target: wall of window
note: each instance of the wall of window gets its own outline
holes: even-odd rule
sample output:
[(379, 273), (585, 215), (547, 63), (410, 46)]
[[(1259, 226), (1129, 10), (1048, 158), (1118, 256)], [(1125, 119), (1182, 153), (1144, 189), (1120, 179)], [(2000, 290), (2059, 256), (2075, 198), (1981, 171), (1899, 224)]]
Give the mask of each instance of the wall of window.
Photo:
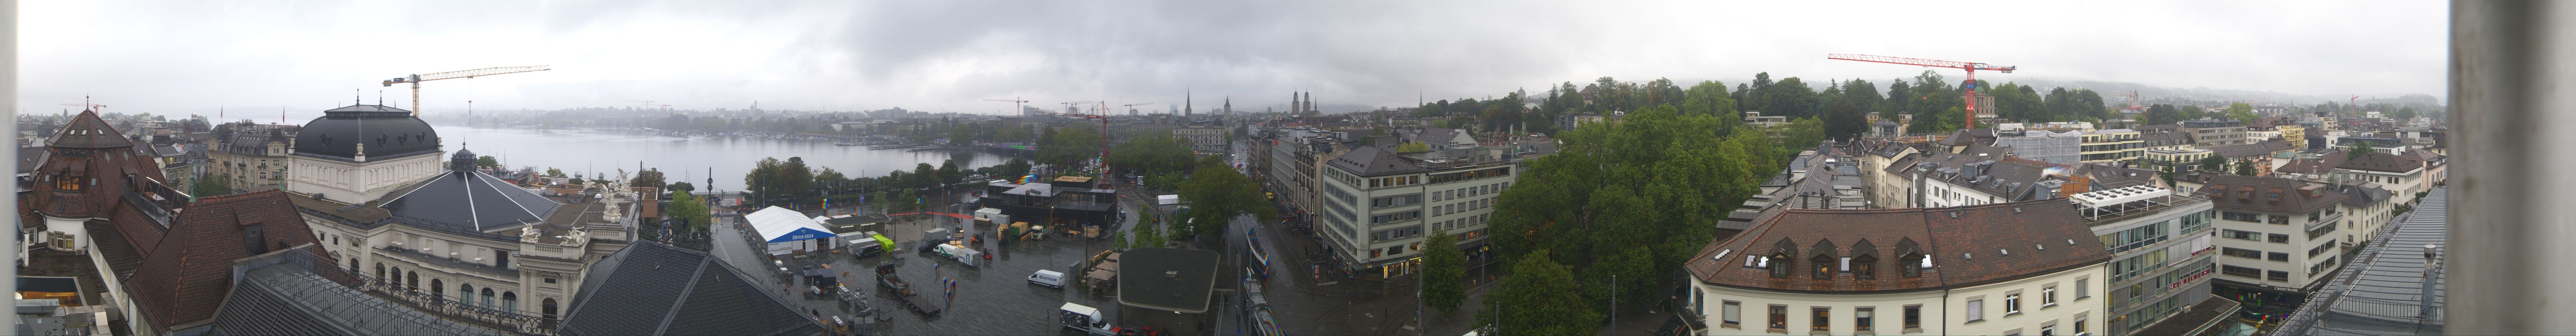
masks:
[(2261, 215), (2257, 214), (2229, 211), (2222, 212), (2222, 218), (2227, 220), (2258, 223), (2262, 222)]
[(2254, 268), (2230, 265), (2223, 265), (2220, 272), (2225, 275), (2256, 279), (2260, 279), (2262, 275), (2262, 270)]
[(2263, 259), (2263, 252), (2258, 250), (2243, 249), (2230, 247), (2221, 248), (2222, 255), (2232, 257), (2252, 259), (2259, 260)]
[(2114, 254), (2124, 252), (2167, 240), (2170, 236), (2167, 231), (2168, 221), (2133, 228), (2099, 236), (2100, 242)]

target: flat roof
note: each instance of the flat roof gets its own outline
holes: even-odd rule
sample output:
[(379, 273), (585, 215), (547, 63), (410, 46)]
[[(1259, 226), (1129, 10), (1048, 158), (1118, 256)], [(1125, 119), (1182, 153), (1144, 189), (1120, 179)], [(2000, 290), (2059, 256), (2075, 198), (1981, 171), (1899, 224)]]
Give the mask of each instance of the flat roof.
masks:
[(1209, 301), (1214, 289), (1220, 253), (1207, 250), (1160, 248), (1138, 248), (1125, 251), (1119, 258), (1122, 267), (1118, 281), (1119, 303), (1130, 306), (1187, 313), (1205, 313), (1212, 307)]

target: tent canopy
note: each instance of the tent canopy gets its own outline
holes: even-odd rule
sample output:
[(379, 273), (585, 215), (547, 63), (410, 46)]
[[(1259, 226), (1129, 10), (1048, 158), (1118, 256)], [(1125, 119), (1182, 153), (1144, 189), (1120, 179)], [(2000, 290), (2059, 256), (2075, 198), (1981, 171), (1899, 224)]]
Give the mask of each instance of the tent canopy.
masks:
[(827, 238), (836, 236), (821, 222), (808, 217), (796, 211), (776, 206), (772, 206), (746, 215), (745, 219), (767, 243), (776, 243)]

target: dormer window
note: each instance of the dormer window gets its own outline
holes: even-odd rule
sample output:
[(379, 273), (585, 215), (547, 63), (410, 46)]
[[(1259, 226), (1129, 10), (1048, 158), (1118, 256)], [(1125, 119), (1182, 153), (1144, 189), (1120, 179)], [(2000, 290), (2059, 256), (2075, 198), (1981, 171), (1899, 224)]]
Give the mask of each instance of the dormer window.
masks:
[(1928, 256), (1917, 252), (1910, 252), (1902, 255), (1899, 261), (1903, 277), (1912, 278), (1922, 276), (1922, 272), (1928, 264)]
[(1834, 259), (1823, 254), (1819, 254), (1811, 258), (1812, 268), (1815, 268), (1814, 280), (1832, 280), (1834, 271), (1837, 265)]
[(1764, 258), (1764, 266), (1771, 272), (1771, 277), (1778, 278), (1784, 278), (1788, 277), (1792, 259), (1785, 253), (1775, 252), (1772, 256)]
[(1850, 271), (1853, 273), (1856, 280), (1874, 280), (1873, 267), (1877, 261), (1874, 255), (1865, 254), (1850, 259)]

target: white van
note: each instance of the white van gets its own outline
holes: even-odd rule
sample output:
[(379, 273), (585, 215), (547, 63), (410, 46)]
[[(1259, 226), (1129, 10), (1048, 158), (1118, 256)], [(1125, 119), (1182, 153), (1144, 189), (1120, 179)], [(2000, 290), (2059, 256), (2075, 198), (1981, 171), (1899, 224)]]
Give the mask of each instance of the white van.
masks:
[(1064, 274), (1060, 272), (1048, 270), (1039, 270), (1028, 276), (1028, 281), (1034, 284), (1046, 286), (1061, 289), (1064, 281)]

